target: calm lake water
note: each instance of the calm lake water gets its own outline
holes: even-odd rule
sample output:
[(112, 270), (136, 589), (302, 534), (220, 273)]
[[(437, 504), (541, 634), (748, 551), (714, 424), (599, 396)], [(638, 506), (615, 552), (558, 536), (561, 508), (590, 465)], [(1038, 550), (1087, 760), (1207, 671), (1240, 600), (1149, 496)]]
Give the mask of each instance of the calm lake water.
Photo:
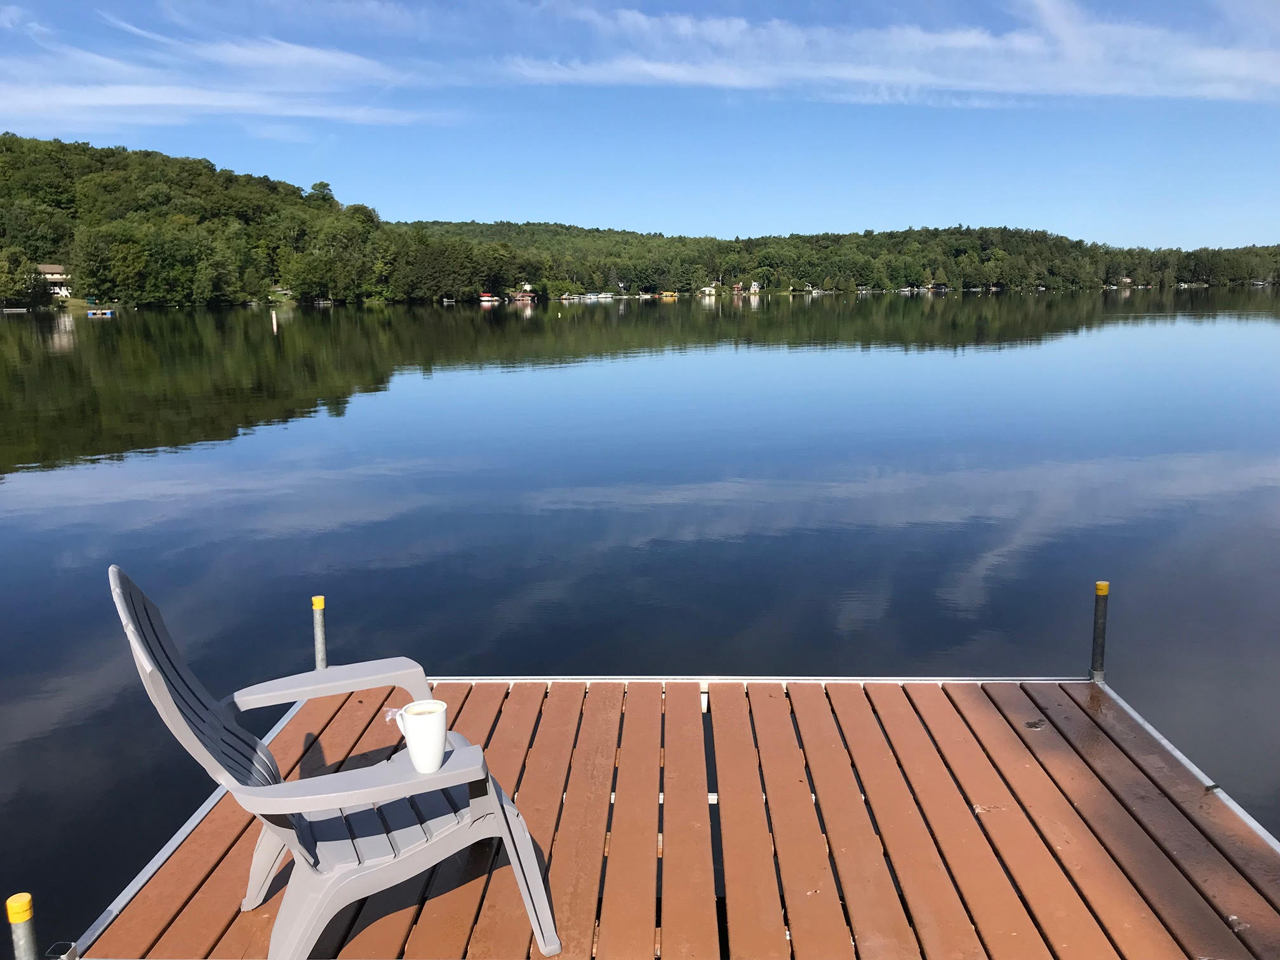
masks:
[(326, 593), (332, 661), (409, 654), (434, 674), (1083, 675), (1088, 665), (1094, 579), (1113, 581), (1108, 675), (1114, 687), (1273, 831), (1280, 827), (1280, 299), (1268, 291), (832, 299), (610, 304), (532, 309), (358, 309), (280, 312), (276, 334), (267, 311), (124, 313), (114, 321), (5, 318), (0, 323), (0, 657), (0, 892), (34, 891), (41, 942), (75, 938), (213, 788), (166, 732), (143, 693), (107, 591), (107, 565), (117, 561), (156, 599), (197, 671), (215, 693), (311, 666), (310, 595)]

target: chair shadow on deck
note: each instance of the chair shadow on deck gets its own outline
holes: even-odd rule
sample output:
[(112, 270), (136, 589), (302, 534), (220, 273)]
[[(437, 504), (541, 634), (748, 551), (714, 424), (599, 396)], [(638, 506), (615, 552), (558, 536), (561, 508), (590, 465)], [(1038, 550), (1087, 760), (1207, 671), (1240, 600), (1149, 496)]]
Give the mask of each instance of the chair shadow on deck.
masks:
[[(430, 936), (440, 925), (461, 931), (461, 942), (456, 944), (464, 953), (474, 928), (483, 896), (492, 873), (513, 867), (499, 840), (491, 839), (479, 842), (451, 856), (423, 873), (347, 906), (330, 921), (311, 952), (313, 960), (343, 956), (349, 960), (387, 960), (401, 955), (416, 932), (419, 922), (427, 924), (421, 935)], [(535, 842), (534, 849), (540, 872), (546, 876), (546, 857), (540, 846)], [(456, 898), (456, 892), (472, 887), (470, 895)], [(277, 876), (277, 882), (282, 890), (288, 876)], [(286, 875), (288, 865), (280, 873)]]

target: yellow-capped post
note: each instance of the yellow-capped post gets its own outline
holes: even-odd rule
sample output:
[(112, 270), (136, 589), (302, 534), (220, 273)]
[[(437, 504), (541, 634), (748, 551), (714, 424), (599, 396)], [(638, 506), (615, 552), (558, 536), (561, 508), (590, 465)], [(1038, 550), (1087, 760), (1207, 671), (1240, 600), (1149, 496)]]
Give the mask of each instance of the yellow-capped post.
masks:
[(9, 897), (6, 901), (6, 910), (11, 929), (15, 960), (36, 960), (37, 956), (34, 929), (32, 899), (30, 893), (20, 893)]
[(322, 670), (327, 668), (327, 654), (325, 624), (325, 597), (321, 595), (312, 596), (314, 644), (316, 670)]
[(1090, 678), (1095, 683), (1104, 683), (1104, 668), (1108, 601), (1110, 589), (1109, 581), (1100, 580), (1095, 583), (1095, 600), (1093, 642)]

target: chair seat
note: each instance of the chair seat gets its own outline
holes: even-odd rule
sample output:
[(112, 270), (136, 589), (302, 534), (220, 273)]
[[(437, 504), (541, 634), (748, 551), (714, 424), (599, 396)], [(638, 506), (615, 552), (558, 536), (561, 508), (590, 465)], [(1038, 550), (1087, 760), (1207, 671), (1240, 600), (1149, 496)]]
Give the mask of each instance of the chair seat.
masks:
[(317, 871), (324, 873), (390, 860), (407, 855), (450, 832), (464, 827), (472, 822), (467, 785), (445, 789), (376, 805), (362, 805), (309, 814), (305, 818), (313, 840)]

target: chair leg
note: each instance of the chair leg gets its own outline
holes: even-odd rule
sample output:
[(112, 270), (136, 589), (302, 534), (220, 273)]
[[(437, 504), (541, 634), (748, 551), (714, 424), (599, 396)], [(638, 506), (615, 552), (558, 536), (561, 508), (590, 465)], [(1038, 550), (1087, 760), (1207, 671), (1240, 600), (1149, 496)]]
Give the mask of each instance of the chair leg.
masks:
[(332, 877), (318, 874), (304, 867), (294, 869), (272, 929), (267, 960), (306, 960), (327, 923), (343, 904), (334, 904)]
[(263, 824), (254, 851), (249, 873), (246, 894), (241, 905), (241, 911), (251, 911), (262, 903), (286, 852), (285, 843), (267, 825)]
[(538, 946), (544, 956), (551, 957), (560, 953), (562, 948), (557, 933), (541, 865), (525, 822), (514, 804), (505, 795), (496, 781), (490, 778), (489, 783), (491, 795), (497, 802), (497, 812), (501, 836), (515, 875)]

